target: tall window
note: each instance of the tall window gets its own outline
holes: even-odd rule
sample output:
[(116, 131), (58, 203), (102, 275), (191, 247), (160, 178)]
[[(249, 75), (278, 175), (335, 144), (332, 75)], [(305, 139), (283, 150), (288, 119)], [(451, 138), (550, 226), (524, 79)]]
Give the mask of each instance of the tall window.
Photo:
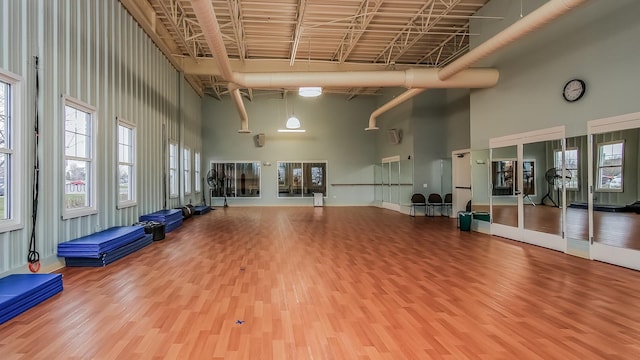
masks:
[(95, 109), (90, 106), (70, 98), (65, 98), (64, 114), (65, 118), (64, 127), (64, 175), (65, 217), (69, 218), (94, 213), (98, 210), (95, 203), (95, 160), (94, 156), (95, 142)]
[(192, 181), (191, 180), (191, 153), (190, 149), (185, 147), (183, 150), (183, 164), (184, 184), (185, 194), (190, 194), (191, 192)]
[(0, 231), (7, 231), (16, 229), (21, 227), (20, 218), (21, 201), (14, 201), (20, 192), (21, 183), (25, 183), (23, 179), (15, 178), (20, 172), (21, 161), (19, 160), (20, 152), (15, 139), (18, 138), (21, 123), (18, 112), (17, 99), (19, 95), (19, 84), (20, 80), (18, 76), (4, 72), (0, 70)]
[[(565, 149), (565, 186), (567, 190), (577, 190), (579, 184), (578, 161), (578, 148)], [(560, 175), (562, 168), (562, 150), (554, 150), (554, 166)]]
[(176, 197), (179, 195), (178, 190), (178, 144), (171, 142), (169, 145), (169, 187), (170, 197)]
[(202, 190), (201, 177), (201, 159), (200, 154), (199, 152), (195, 152), (194, 157), (194, 165), (195, 185), (195, 192), (199, 194)]
[(618, 191), (622, 191), (623, 187), (623, 170), (624, 148), (624, 141), (618, 141), (601, 144), (598, 144), (598, 167), (597, 190)]
[(136, 176), (135, 167), (136, 155), (135, 151), (136, 139), (136, 130), (134, 125), (127, 123), (120, 118), (118, 121), (118, 202), (119, 206), (128, 206), (135, 205), (136, 201), (135, 193), (136, 185)]

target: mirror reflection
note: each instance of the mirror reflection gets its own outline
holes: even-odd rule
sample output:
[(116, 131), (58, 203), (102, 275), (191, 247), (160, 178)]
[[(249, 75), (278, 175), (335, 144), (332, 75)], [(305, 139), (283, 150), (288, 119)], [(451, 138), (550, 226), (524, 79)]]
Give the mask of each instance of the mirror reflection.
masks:
[[(567, 204), (566, 217), (566, 238), (588, 241), (589, 226), (588, 221), (588, 175), (587, 171), (588, 167), (588, 137), (584, 134), (583, 136), (571, 137), (566, 139), (565, 162), (565, 178), (564, 183), (566, 190), (566, 200)], [(556, 153), (554, 158), (555, 164), (561, 164), (562, 159), (558, 159), (559, 155)]]
[(522, 197), (523, 195), (524, 229), (562, 236), (562, 215), (561, 210), (562, 188), (562, 145), (560, 140), (545, 141), (523, 144), (523, 157), (527, 160), (523, 161)]
[(491, 148), (491, 195), (492, 199), (491, 214), (494, 223), (514, 227), (518, 227), (518, 203), (516, 183), (517, 170), (516, 166), (517, 158), (517, 149), (516, 145), (496, 148)]
[(594, 241), (613, 246), (640, 250), (640, 239), (635, 235), (640, 229), (640, 202), (638, 196), (638, 170), (639, 152), (638, 129), (630, 129), (593, 135), (593, 169), (594, 198), (593, 203)]

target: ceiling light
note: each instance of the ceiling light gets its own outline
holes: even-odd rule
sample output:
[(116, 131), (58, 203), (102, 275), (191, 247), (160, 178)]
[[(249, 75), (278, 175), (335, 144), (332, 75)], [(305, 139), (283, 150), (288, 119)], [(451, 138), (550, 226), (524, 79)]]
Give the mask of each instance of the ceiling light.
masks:
[(302, 129), (278, 129), (278, 132), (285, 133), (303, 133), (307, 131), (303, 129)]
[(293, 115), (287, 120), (286, 124), (286, 128), (289, 129), (296, 129), (300, 128), (301, 124), (298, 118), (297, 118)]
[(322, 88), (320, 87), (301, 87), (299, 88), (299, 92), (298, 94), (303, 97), (316, 97), (322, 94)]

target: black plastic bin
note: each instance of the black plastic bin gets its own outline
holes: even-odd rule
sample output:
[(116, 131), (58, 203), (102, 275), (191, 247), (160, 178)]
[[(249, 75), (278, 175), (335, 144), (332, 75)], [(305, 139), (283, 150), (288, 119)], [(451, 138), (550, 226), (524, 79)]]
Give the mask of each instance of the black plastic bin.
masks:
[(157, 241), (165, 238), (165, 223), (154, 221), (143, 221), (133, 224), (134, 225), (143, 226), (146, 234), (153, 234), (153, 241)]

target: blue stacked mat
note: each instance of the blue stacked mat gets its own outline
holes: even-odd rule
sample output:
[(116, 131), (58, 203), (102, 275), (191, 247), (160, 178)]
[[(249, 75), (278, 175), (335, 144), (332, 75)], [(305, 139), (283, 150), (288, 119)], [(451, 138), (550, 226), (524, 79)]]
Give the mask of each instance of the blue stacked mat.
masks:
[(169, 233), (182, 225), (183, 217), (181, 209), (167, 209), (165, 210), (161, 210), (153, 213), (147, 214), (140, 216), (140, 221), (156, 221), (165, 223), (165, 233)]
[(56, 294), (63, 290), (62, 278), (62, 274), (14, 274), (0, 279), (0, 324), (1, 324), (22, 313)]
[(145, 236), (145, 232), (143, 226), (121, 226), (119, 227), (114, 227), (86, 236), (62, 243), (58, 244), (58, 256), (65, 257), (100, 258), (102, 254), (110, 252)]
[(194, 206), (194, 214), (197, 215), (203, 215), (211, 211), (211, 207), (209, 206), (202, 205), (198, 206)]
[(144, 236), (112, 251), (102, 254), (99, 258), (81, 257), (68, 257), (64, 259), (67, 267), (103, 267), (140, 249), (153, 243), (153, 234), (145, 234)]

